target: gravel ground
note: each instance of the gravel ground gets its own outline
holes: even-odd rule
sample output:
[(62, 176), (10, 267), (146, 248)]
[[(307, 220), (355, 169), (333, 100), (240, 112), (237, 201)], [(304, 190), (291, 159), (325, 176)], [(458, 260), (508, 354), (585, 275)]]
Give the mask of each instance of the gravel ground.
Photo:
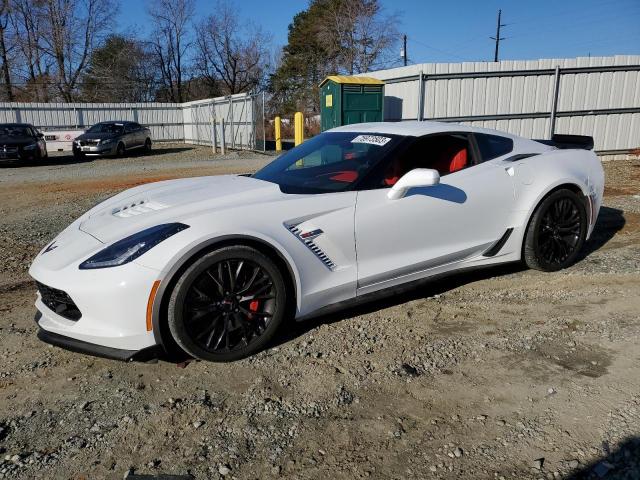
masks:
[(0, 296), (0, 478), (85, 479), (178, 475), (182, 478), (448, 478), (536, 479), (575, 478), (640, 478), (640, 160), (606, 162), (606, 203), (582, 260), (569, 270), (546, 275), (514, 265), (450, 277), (398, 296), (291, 327), (270, 349), (248, 359), (230, 364), (192, 363), (125, 364), (71, 353), (38, 342), (33, 321), (34, 289), (26, 274), (31, 257), (55, 234), (94, 203), (126, 187), (158, 179), (256, 170), (271, 157), (238, 153), (212, 159), (209, 149), (167, 144), (151, 156), (75, 163), (64, 157), (52, 158), (48, 166), (0, 167)]

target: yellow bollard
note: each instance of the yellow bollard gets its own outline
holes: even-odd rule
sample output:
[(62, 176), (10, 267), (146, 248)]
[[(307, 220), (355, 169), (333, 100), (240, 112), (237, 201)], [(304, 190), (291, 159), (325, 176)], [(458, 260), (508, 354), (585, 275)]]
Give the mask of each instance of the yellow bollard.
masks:
[(281, 125), (281, 118), (277, 115), (274, 120), (274, 125), (275, 147), (276, 151), (282, 151)]
[(294, 118), (294, 126), (295, 146), (299, 145), (304, 142), (304, 137), (303, 126), (304, 128), (303, 119), (303, 114), (300, 112), (296, 112)]

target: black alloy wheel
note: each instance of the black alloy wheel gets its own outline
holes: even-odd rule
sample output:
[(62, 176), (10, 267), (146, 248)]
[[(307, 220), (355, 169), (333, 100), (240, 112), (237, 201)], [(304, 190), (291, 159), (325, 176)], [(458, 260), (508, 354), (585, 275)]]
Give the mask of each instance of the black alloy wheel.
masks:
[(556, 271), (567, 267), (573, 263), (584, 243), (587, 231), (587, 218), (584, 200), (572, 191), (561, 189), (553, 193), (543, 200), (535, 212), (528, 227), (524, 247), (524, 258), (527, 265), (531, 268), (547, 271)]
[(116, 155), (117, 157), (121, 157), (124, 156), (125, 152), (125, 147), (123, 143), (119, 143), (117, 146)]
[(188, 268), (176, 284), (169, 302), (169, 326), (176, 343), (186, 352), (196, 358), (215, 361), (228, 361), (243, 358), (261, 349), (273, 336), (284, 316), (286, 299), (284, 281), (277, 267), (270, 258), (249, 247), (226, 247), (205, 255)]
[(144, 151), (148, 153), (151, 152), (152, 148), (152, 144), (151, 139), (147, 138), (145, 141), (144, 147)]

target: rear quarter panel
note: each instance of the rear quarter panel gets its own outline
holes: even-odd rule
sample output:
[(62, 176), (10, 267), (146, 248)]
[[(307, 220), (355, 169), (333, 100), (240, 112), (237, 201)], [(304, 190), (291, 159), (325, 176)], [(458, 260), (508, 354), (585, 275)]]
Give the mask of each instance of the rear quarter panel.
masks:
[(515, 204), (513, 224), (519, 227), (519, 233), (523, 238), (528, 222), (538, 205), (550, 192), (563, 185), (570, 184), (578, 187), (587, 200), (587, 212), (590, 224), (587, 235), (591, 234), (601, 204), (604, 187), (604, 174), (600, 161), (593, 151), (581, 150), (552, 150), (538, 155), (514, 162), (514, 182)]

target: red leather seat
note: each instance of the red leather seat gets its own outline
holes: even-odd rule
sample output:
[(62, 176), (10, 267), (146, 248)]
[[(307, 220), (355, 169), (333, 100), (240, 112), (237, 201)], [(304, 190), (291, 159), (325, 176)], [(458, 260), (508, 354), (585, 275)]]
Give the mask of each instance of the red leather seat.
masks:
[(346, 170), (348, 171), (341, 171), (330, 177), (332, 180), (340, 182), (350, 183), (355, 181), (358, 177), (358, 171), (352, 171)]
[(439, 159), (435, 162), (432, 168), (438, 170), (441, 175), (455, 172), (462, 169), (467, 166), (468, 156), (466, 147), (458, 148), (460, 147), (453, 147), (455, 148), (448, 149), (441, 154)]

